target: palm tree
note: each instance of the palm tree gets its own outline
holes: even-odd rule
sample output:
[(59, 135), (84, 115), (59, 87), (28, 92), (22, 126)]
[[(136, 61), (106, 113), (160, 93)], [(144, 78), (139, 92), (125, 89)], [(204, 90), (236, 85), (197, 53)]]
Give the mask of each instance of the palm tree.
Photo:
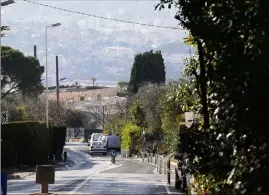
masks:
[(94, 76), (93, 78), (91, 78), (93, 85), (94, 86), (96, 79)]

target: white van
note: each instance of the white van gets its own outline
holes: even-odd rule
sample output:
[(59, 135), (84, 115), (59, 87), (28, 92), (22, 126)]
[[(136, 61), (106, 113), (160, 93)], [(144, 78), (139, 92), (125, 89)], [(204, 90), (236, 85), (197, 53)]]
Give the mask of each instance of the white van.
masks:
[(102, 133), (93, 133), (88, 141), (88, 145), (90, 146), (92, 142), (97, 141), (100, 139), (98, 138), (102, 136)]
[(106, 141), (93, 141), (89, 146), (89, 154), (91, 155), (95, 153), (102, 153), (104, 155), (108, 154), (107, 153), (107, 146)]
[(107, 145), (107, 149), (110, 150), (115, 150), (120, 151), (121, 145), (121, 143), (120, 136), (110, 135), (109, 136), (108, 135), (106, 139)]
[(99, 141), (107, 142), (107, 136), (109, 135), (101, 135), (98, 140)]

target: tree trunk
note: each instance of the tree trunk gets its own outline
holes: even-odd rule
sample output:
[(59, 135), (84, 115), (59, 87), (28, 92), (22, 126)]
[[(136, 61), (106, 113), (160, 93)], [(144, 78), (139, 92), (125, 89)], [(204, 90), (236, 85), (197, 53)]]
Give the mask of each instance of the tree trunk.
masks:
[(200, 66), (200, 86), (201, 92), (202, 110), (204, 118), (204, 122), (203, 127), (205, 128), (209, 128), (209, 114), (208, 110), (207, 95), (207, 85), (206, 72), (204, 56), (204, 52), (201, 40), (198, 39), (197, 43), (198, 45), (198, 51)]

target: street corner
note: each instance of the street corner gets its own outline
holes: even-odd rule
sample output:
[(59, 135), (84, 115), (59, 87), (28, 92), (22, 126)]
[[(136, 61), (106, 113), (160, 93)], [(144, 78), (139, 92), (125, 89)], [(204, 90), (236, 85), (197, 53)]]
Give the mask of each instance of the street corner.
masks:
[(123, 165), (119, 163), (112, 164), (114, 163), (109, 162), (105, 164), (105, 168), (101, 170), (104, 171), (111, 169), (116, 168), (117, 168)]
[(56, 166), (56, 171), (65, 170), (65, 169), (69, 169), (73, 166), (79, 162), (76, 161), (66, 161), (68, 162), (63, 162), (59, 163), (57, 167)]
[(16, 174), (11, 174), (7, 176), (7, 180), (10, 180), (21, 179), (20, 175)]
[(165, 187), (166, 193), (162, 193), (165, 194), (173, 194), (182, 195), (186, 195), (186, 193), (181, 191), (178, 189), (177, 190), (173, 184), (169, 184), (165, 181), (162, 182), (164, 187)]
[(35, 174), (35, 172), (20, 172), (22, 173), (19, 172), (17, 173), (11, 174), (7, 176), (7, 180), (15, 180), (24, 179), (31, 176)]

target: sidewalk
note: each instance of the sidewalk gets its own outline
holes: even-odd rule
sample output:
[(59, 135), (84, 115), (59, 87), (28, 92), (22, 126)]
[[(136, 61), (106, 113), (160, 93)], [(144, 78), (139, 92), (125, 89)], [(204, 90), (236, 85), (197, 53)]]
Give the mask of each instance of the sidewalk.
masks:
[[(24, 179), (35, 174), (36, 172), (35, 173), (35, 168), (31, 167), (32, 168), (27, 168), (24, 170), (17, 170), (14, 172), (10, 170), (11, 171), (7, 170), (3, 170), (1, 171), (8, 172), (10, 173), (7, 176), (7, 180), (22, 179)], [(75, 164), (74, 163), (73, 161), (68, 161), (66, 162), (60, 162), (59, 164), (55, 165), (55, 171), (59, 171), (65, 169), (67, 169), (67, 166), (71, 164)]]
[[(186, 193), (182, 192), (179, 190), (175, 188), (175, 168), (177, 165), (177, 160), (171, 159), (170, 164), (171, 164), (170, 171), (171, 175), (170, 176), (170, 184), (167, 183), (167, 174), (159, 174), (157, 171), (157, 165), (152, 163), (150, 163), (148, 164), (155, 165), (156, 167), (156, 169), (152, 172), (155, 174), (159, 176), (162, 176), (163, 178), (162, 180), (166, 187), (166, 189), (168, 192), (168, 194), (173, 194), (186, 195)], [(142, 163), (149, 163), (147, 161), (147, 159), (146, 157), (144, 162), (142, 160), (142, 158), (138, 158), (135, 156), (136, 157), (128, 158), (130, 160), (138, 161)]]

